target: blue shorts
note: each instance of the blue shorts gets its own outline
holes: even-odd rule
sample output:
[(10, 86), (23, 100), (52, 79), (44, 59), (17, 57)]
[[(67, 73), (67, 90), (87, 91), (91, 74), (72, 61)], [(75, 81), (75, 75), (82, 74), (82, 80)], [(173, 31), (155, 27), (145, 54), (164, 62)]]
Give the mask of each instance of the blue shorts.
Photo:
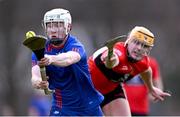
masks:
[(74, 110), (73, 111), (71, 110), (66, 110), (68, 109), (64, 110), (66, 109), (61, 109), (57, 107), (52, 107), (50, 112), (50, 116), (103, 116), (103, 113), (100, 106), (98, 106), (98, 107), (85, 110), (76, 110), (78, 111)]

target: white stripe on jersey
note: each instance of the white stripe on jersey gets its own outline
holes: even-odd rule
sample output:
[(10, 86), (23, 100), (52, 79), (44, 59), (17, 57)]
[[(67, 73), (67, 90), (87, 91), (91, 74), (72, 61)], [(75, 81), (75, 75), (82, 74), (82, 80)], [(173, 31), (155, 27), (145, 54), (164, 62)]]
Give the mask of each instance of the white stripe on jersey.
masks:
[(93, 60), (100, 54), (109, 48), (105, 47), (107, 46), (103, 47), (99, 49), (95, 52), (94, 52), (93, 56)]

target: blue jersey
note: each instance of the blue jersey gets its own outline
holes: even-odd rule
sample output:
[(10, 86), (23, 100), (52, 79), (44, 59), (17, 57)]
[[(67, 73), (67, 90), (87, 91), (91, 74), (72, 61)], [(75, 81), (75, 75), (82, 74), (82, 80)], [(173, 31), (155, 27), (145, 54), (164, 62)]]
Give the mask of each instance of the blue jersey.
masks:
[[(93, 115), (92, 110), (93, 109), (97, 108), (102, 101), (103, 100), (103, 96), (98, 92), (95, 89), (92, 83), (87, 63), (87, 59), (84, 47), (83, 46), (76, 38), (69, 35), (67, 40), (62, 48), (55, 48), (50, 45), (47, 41), (45, 52), (45, 54), (52, 55), (60, 54), (61, 53), (65, 53), (69, 51), (75, 51), (79, 53), (81, 57), (80, 61), (76, 63), (66, 67), (62, 67), (51, 65), (47, 66), (46, 69), (47, 76), (49, 77), (49, 88), (56, 91), (53, 93), (52, 108), (59, 108), (61, 111), (54, 112), (59, 113), (66, 113), (63, 115)], [(32, 56), (33, 63), (36, 63), (37, 60), (34, 54)], [(89, 109), (90, 111), (91, 109), (91, 113), (87, 113)]]

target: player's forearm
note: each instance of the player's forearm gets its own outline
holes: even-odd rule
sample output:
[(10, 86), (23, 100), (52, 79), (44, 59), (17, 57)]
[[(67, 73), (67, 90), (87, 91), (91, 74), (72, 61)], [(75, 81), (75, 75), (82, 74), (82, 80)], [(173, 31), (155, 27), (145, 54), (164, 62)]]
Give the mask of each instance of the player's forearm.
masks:
[(68, 66), (75, 63), (79, 61), (81, 57), (80, 57), (79, 53), (72, 51), (70, 51), (70, 52), (58, 54), (59, 55), (45, 55), (45, 57), (49, 58), (50, 62), (50, 64), (59, 66), (63, 67)]
[(38, 85), (40, 81), (42, 81), (40, 73), (40, 69), (38, 65), (36, 65), (32, 67), (32, 73), (31, 82), (33, 87), (36, 88), (37, 88)]
[(158, 77), (155, 81), (154, 79), (153, 82), (154, 86), (162, 90), (164, 89), (163, 84), (160, 76), (159, 79)]
[(144, 82), (149, 90), (150, 91), (154, 90), (153, 89), (152, 76), (152, 72), (150, 68), (148, 70), (142, 73), (141, 74), (142, 77), (141, 77)]
[(40, 77), (32, 77), (31, 80), (32, 86), (35, 88), (37, 88), (40, 82), (41, 81), (42, 81)]

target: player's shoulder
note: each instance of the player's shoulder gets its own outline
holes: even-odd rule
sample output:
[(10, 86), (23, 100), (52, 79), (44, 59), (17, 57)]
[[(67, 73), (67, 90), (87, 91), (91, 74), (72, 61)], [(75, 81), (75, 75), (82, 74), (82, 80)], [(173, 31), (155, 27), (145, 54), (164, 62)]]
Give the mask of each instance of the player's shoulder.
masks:
[(157, 62), (157, 61), (154, 57), (150, 56), (149, 57), (149, 62), (153, 64), (156, 64)]
[(123, 42), (118, 42), (114, 45), (117, 46), (121, 46), (125, 47), (125, 43)]
[(77, 37), (71, 34), (68, 34), (68, 38), (72, 39), (76, 39)]
[(115, 44), (114, 48), (116, 53), (118, 52), (119, 53), (126, 53), (126, 47), (124, 43), (125, 42), (119, 42)]
[(137, 71), (141, 72), (147, 70), (148, 69), (150, 65), (149, 64), (149, 60), (148, 56), (144, 56), (143, 59), (140, 60), (131, 64), (135, 67), (136, 67)]
[(73, 41), (78, 41), (78, 38), (75, 36), (71, 34), (68, 35), (68, 40)]
[(152, 69), (157, 69), (159, 65), (157, 60), (155, 58), (151, 57), (149, 57), (149, 64)]
[(124, 42), (117, 42), (114, 46), (114, 48), (117, 48), (121, 50), (121, 49), (125, 49), (125, 45)]
[(150, 57), (146, 56), (136, 64), (140, 65), (138, 66), (141, 66), (142, 69), (148, 69), (150, 65), (149, 64), (149, 58)]
[(77, 37), (70, 34), (68, 36), (67, 44), (69, 45), (74, 44), (83, 46), (82, 45), (82, 44), (78, 39)]

